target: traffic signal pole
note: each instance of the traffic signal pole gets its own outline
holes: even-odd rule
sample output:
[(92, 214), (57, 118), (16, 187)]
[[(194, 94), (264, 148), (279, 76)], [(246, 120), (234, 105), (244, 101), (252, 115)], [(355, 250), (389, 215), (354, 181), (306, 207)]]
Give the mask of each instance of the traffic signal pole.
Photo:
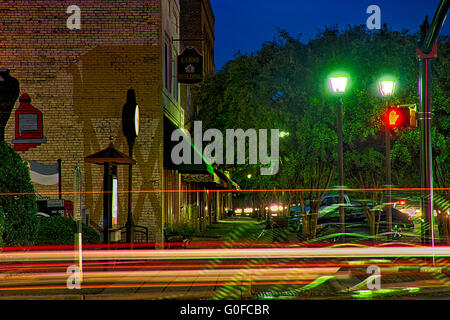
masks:
[(420, 129), (421, 182), (421, 210), (424, 223), (421, 236), (422, 243), (434, 245), (433, 222), (433, 181), (432, 158), (431, 123), (430, 74), (430, 65), (431, 59), (437, 58), (437, 38), (447, 15), (449, 7), (449, 0), (441, 0), (430, 27), (426, 19), (422, 27), (422, 37), (421, 46), (417, 51), (417, 56), (419, 60), (419, 81), (420, 97), (419, 116), (418, 120)]
[(419, 115), (420, 137), (421, 171), (421, 210), (424, 223), (422, 230), (422, 243), (429, 244), (433, 242), (433, 231), (434, 227), (433, 220), (433, 185), (432, 152), (431, 129), (431, 108), (429, 90), (429, 84), (430, 58), (422, 58), (419, 60), (420, 68), (420, 107), (421, 109)]

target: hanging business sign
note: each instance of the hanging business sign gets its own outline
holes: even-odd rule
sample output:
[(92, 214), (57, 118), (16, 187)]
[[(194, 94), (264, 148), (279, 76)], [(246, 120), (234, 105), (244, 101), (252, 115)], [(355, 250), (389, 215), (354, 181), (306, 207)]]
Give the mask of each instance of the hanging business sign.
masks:
[(203, 80), (203, 56), (197, 52), (196, 48), (186, 48), (178, 57), (177, 61), (178, 69), (178, 82), (186, 84), (192, 84), (200, 82)]

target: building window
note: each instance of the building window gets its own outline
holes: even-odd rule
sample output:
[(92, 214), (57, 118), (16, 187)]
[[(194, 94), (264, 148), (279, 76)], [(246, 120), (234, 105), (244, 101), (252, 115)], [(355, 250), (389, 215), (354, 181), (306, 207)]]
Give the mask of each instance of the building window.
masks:
[(164, 43), (164, 65), (163, 63), (164, 71), (164, 85), (167, 90), (172, 96), (177, 102), (179, 98), (179, 88), (177, 77), (177, 58), (178, 54), (176, 50), (171, 47), (170, 40), (166, 39)]
[(170, 92), (172, 92), (172, 51), (170, 41), (166, 38), (164, 45), (164, 84), (166, 89)]
[(172, 70), (174, 70), (174, 72), (172, 72), (173, 76), (172, 87), (172, 92), (171, 90), (172, 95), (177, 102), (178, 100), (178, 89), (177, 72), (178, 68), (177, 63), (177, 57), (178, 55), (176, 51), (174, 49), (173, 53), (172, 62)]
[(191, 95), (190, 91), (190, 87), (188, 84), (186, 90), (187, 107), (187, 117), (189, 121), (191, 117), (191, 104), (190, 95)]

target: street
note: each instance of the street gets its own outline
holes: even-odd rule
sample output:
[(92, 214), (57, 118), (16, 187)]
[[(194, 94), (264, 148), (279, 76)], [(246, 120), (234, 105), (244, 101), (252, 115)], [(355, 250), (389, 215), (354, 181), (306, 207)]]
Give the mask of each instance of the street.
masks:
[[(449, 266), (450, 248), (445, 245), (433, 248), (420, 246), (328, 247), (302, 247), (298, 244), (251, 243), (263, 226), (257, 220), (247, 217), (233, 217), (220, 221), (193, 240), (186, 249), (86, 249), (82, 251), (82, 279), (78, 288), (72, 273), (67, 273), (67, 268), (79, 264), (77, 252), (73, 250), (4, 251), (0, 253), (1, 282), (0, 299), (67, 299), (71, 300), (128, 299), (302, 299), (308, 298), (327, 299), (399, 299), (419, 297), (450, 298)], [(374, 279), (369, 277), (375, 275), (368, 271), (368, 266), (377, 266), (380, 279), (378, 288), (369, 289)], [(230, 237), (236, 239), (235, 243), (229, 241)]]
[[(402, 319), (425, 309), (416, 300), (450, 300), (450, 174), (449, 23), (445, 24), (450, 6), (450, 0), (379, 0), (374, 5), (363, 1), (177, 0), (87, 0), (72, 4), (66, 1), (24, 0), (0, 2), (0, 185), (0, 303), (13, 304), (14, 316), (21, 319), (19, 301), (68, 301), (76, 305), (94, 305), (104, 318), (120, 318), (115, 312), (124, 310), (127, 320), (137, 311), (119, 301), (143, 305), (145, 319), (257, 318), (274, 320), (290, 303), (295, 319), (311, 315), (304, 307), (316, 300), (337, 305), (331, 308), (313, 305), (313, 315), (320, 318), (355, 315), (360, 318), (377, 310), (383, 313), (379, 318), (398, 317), (372, 300), (395, 301), (393, 307)], [(50, 308), (42, 314), (29, 307), (34, 317), (86, 315), (69, 306), (62, 314)], [(363, 305), (363, 314), (344, 304), (348, 303)], [(109, 300), (111, 305), (97, 308)]]

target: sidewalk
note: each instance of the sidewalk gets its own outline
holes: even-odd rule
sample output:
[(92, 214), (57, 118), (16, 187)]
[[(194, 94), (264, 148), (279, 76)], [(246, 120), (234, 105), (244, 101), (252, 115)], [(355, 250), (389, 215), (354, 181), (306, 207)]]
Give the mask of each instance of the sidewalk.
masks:
[(206, 229), (193, 236), (191, 240), (190, 247), (200, 244), (209, 242), (212, 243), (222, 243), (225, 245), (231, 243), (247, 243), (249, 244), (253, 242), (271, 242), (272, 240), (268, 241), (267, 237), (259, 237), (264, 230), (266, 225), (264, 220), (259, 221), (256, 219), (250, 217), (238, 216), (230, 217), (218, 221), (206, 227)]
[[(267, 220), (261, 220), (259, 221), (255, 218), (244, 216), (233, 216), (218, 221), (206, 227), (207, 229), (195, 235), (191, 240), (189, 247), (198, 247), (204, 244), (211, 243), (209, 245), (222, 243), (222, 246), (238, 245), (249, 246), (253, 244), (275, 244), (274, 238), (277, 238), (277, 234), (274, 235), (279, 229), (266, 228)], [(293, 232), (291, 232), (286, 229), (279, 241), (282, 242), (293, 243), (297, 243), (298, 241), (297, 235)]]

